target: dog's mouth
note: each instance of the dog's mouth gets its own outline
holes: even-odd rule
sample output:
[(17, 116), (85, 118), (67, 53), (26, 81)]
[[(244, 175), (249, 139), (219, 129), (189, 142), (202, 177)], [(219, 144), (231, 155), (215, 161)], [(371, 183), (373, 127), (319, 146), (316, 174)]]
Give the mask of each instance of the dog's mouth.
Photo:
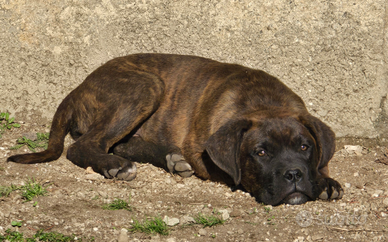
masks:
[(288, 195), (283, 199), (283, 203), (292, 205), (296, 205), (306, 203), (309, 199), (310, 198), (306, 195), (300, 192), (294, 192)]

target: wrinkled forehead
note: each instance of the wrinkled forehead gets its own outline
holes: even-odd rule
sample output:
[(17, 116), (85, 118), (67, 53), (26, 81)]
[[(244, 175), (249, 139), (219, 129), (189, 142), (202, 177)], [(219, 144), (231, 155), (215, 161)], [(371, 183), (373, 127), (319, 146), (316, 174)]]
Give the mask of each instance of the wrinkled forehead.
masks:
[(271, 141), (283, 145), (291, 145), (295, 143), (313, 143), (314, 141), (313, 137), (305, 126), (295, 118), (291, 117), (287, 117), (283, 118), (269, 118), (261, 120), (256, 123), (256, 127), (249, 135), (251, 139), (255, 139), (262, 142), (265, 141)]

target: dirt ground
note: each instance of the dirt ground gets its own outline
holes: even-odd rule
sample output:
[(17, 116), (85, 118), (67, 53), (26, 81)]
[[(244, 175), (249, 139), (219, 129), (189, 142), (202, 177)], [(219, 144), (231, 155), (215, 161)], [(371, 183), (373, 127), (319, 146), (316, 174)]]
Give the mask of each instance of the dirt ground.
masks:
[[(0, 235), (10, 228), (24, 233), (25, 237), (30, 237), (39, 230), (59, 232), (63, 234), (103, 241), (237, 241), (388, 241), (388, 219), (388, 153), (387, 144), (376, 140), (338, 140), (336, 153), (331, 162), (331, 176), (339, 181), (344, 187), (345, 194), (341, 200), (328, 201), (314, 201), (295, 206), (283, 205), (272, 207), (257, 203), (250, 195), (240, 191), (232, 192), (230, 188), (220, 183), (205, 181), (192, 177), (184, 179), (170, 174), (163, 170), (147, 164), (137, 164), (138, 174), (135, 180), (128, 182), (107, 179), (75, 166), (63, 156), (58, 160), (47, 164), (25, 165), (6, 163), (6, 158), (13, 154), (26, 152), (26, 147), (19, 150), (8, 150), (22, 134), (48, 131), (47, 125), (24, 123), (21, 128), (6, 131), (0, 141), (0, 186), (22, 185), (30, 178), (34, 178), (46, 187), (49, 192), (46, 196), (37, 197), (30, 202), (24, 202), (17, 190), (8, 197), (0, 197)], [(179, 218), (179, 223), (170, 227), (170, 235), (147, 234), (127, 232), (134, 220), (142, 221), (148, 218), (161, 217), (172, 221)], [(208, 216), (215, 213), (227, 220), (224, 224), (205, 228), (197, 224), (190, 224), (191, 219), (200, 213)], [(116, 199), (130, 200), (132, 211), (121, 210), (115, 211), (103, 210), (101, 206)], [(20, 228), (11, 226), (12, 221), (23, 221)], [(67, 137), (66, 144), (71, 143), (71, 139)]]

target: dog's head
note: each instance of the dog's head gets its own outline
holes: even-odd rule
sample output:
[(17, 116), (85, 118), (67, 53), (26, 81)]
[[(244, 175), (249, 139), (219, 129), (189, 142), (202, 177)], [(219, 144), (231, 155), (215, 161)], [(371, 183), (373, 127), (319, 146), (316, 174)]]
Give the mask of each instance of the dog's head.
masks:
[(329, 127), (313, 116), (307, 114), (302, 116), (268, 117), (254, 120), (248, 119), (232, 120), (225, 124), (209, 138), (206, 144), (206, 150), (210, 157), (216, 165), (232, 177), (236, 185), (240, 184), (260, 202), (272, 205), (277, 205), (282, 203), (293, 204), (300, 204), (317, 199), (320, 193), (317, 180), (322, 174), (318, 173), (320, 169), (326, 167), (334, 152), (335, 147), (334, 134)]

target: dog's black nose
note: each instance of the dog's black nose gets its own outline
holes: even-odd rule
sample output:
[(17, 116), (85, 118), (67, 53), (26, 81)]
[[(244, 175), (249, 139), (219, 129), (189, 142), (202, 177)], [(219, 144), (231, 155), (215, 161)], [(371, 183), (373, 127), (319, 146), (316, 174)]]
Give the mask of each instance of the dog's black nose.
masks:
[(285, 172), (284, 177), (287, 181), (294, 182), (298, 182), (303, 178), (303, 174), (301, 170), (297, 169), (292, 169), (294, 170), (289, 170)]

